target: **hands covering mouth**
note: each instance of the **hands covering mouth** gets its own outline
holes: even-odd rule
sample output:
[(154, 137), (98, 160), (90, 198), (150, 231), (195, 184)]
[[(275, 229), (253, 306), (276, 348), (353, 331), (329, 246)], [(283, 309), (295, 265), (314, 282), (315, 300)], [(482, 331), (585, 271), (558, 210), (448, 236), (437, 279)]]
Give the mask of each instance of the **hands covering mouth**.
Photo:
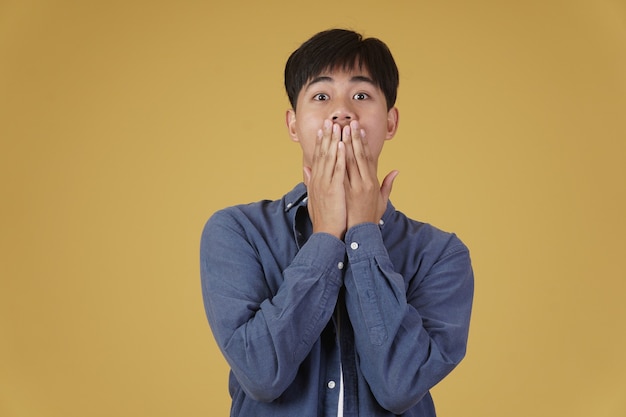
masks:
[(367, 142), (365, 132), (356, 120), (342, 126), (329, 120), (325, 120), (317, 135), (312, 163), (310, 167), (304, 167), (304, 177), (308, 192), (308, 209), (313, 225), (313, 233), (320, 232), (329, 233), (341, 239), (349, 228), (358, 224), (367, 222), (378, 223), (385, 211), (394, 180), (399, 172), (395, 170), (391, 171), (380, 184), (377, 177), (377, 160), (371, 155)]

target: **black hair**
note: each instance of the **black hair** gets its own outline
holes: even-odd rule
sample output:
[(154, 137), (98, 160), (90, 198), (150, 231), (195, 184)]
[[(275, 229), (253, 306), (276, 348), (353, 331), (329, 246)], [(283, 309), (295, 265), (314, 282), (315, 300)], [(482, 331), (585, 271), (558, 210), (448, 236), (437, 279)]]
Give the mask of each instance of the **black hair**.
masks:
[(397, 67), (392, 55), (386, 44), (376, 38), (368, 38), (364, 39), (362, 35), (353, 31), (342, 29), (331, 29), (316, 34), (304, 43), (290, 55), (287, 61), (284, 74), (286, 91), (292, 108), (296, 109), (298, 94), (306, 83), (326, 70), (340, 68), (344, 70), (352, 70), (356, 66), (367, 69), (375, 84), (381, 89), (385, 96), (388, 110), (392, 108), (395, 104), (399, 82), (399, 75)]

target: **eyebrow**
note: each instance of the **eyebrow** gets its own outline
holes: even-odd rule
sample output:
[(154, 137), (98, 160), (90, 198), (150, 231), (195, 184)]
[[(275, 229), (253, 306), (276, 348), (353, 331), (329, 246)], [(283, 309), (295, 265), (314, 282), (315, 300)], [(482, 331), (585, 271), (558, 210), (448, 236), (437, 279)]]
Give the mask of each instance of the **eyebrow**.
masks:
[[(306, 84), (306, 89), (309, 89), (313, 85), (317, 83), (324, 82), (332, 82), (335, 80), (329, 76), (319, 76), (314, 78)], [(349, 81), (353, 83), (364, 82), (374, 85), (376, 85), (373, 80), (369, 77), (361, 75), (356, 75), (358, 76), (353, 76)]]

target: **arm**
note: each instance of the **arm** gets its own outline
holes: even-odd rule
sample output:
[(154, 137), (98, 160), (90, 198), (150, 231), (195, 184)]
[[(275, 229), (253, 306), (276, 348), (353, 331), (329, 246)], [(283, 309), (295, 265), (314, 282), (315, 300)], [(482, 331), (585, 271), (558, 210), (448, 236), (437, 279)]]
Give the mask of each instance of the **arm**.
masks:
[[(355, 331), (355, 342), (360, 360), (360, 368), (379, 404), (396, 414), (401, 414), (418, 402), (425, 393), (449, 373), (461, 360), (465, 354), (473, 292), (473, 276), (467, 248), (452, 234), (442, 252), (433, 260), (432, 265), (423, 275), (417, 284), (405, 285), (405, 278), (395, 272), (383, 243), (380, 231), (375, 224), (362, 224), (349, 230), (346, 235), (349, 262), (353, 273), (346, 277), (346, 303), (349, 316)], [(351, 241), (359, 244), (357, 249), (351, 249)]]
[(395, 272), (377, 224), (384, 212), (397, 171), (391, 171), (379, 186), (376, 174), (376, 163), (364, 133), (356, 121), (344, 129), (347, 179), (346, 183), (347, 229), (345, 237), (348, 258), (352, 273), (345, 277), (347, 311), (355, 331), (355, 342), (361, 371), (378, 403), (395, 414), (401, 414), (419, 401), (427, 391), (452, 370), (460, 361), (465, 353), (473, 291), (473, 277), (467, 248), (455, 237), (449, 234), (446, 241), (441, 241), (437, 254), (430, 253), (431, 259), (425, 260), (417, 247), (406, 247), (406, 261), (414, 263), (413, 267), (405, 268), (412, 276), (405, 277)]
[[(283, 272), (269, 259), (261, 259), (258, 251), (249, 238), (253, 225), (233, 216), (233, 211), (217, 212), (206, 224), (201, 240), (201, 267), (202, 289), (207, 316), (216, 340), (238, 381), (249, 396), (260, 401), (271, 401), (279, 397), (293, 381), (300, 366), (332, 315), (341, 283), (341, 272), (336, 265), (345, 257), (345, 248), (342, 242), (332, 236), (320, 234), (311, 237)], [(280, 284), (278, 288), (270, 289), (271, 282)]]

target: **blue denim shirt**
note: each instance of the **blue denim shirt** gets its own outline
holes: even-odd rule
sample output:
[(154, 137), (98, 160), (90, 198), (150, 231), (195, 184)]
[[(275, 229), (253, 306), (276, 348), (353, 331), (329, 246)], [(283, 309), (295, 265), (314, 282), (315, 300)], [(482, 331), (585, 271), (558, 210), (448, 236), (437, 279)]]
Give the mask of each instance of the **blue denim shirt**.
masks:
[(205, 310), (215, 339), (231, 368), (229, 389), (232, 400), (231, 416), (258, 417), (302, 417), (337, 416), (341, 372), (343, 374), (344, 416), (436, 416), (429, 390), (450, 372), (465, 355), (473, 293), (473, 276), (468, 249), (456, 236), (408, 218), (389, 204), (379, 225), (366, 223), (349, 228), (343, 241), (324, 233), (312, 234), (306, 206), (306, 187), (300, 184), (281, 199), (231, 207), (217, 212), (208, 220), (201, 239), (201, 276)]

